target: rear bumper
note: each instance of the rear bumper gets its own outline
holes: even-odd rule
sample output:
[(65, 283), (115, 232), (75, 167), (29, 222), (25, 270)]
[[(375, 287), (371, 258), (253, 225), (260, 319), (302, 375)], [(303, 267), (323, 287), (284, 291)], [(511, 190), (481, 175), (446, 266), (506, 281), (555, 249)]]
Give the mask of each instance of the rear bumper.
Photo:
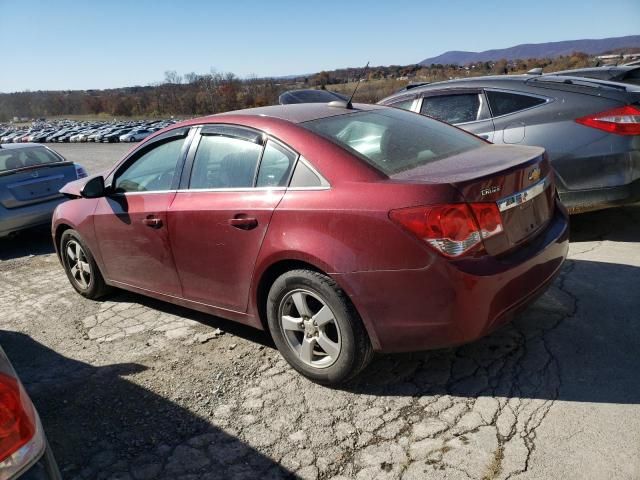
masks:
[(58, 205), (66, 200), (63, 196), (56, 199), (45, 202), (12, 209), (6, 209), (0, 205), (0, 237), (5, 236), (17, 231), (45, 224), (50, 224), (53, 212)]
[(24, 480), (60, 480), (62, 478), (53, 454), (50, 447), (47, 442), (46, 448), (43, 454), (34, 464), (25, 471), (18, 475), (17, 479)]
[(640, 202), (640, 179), (628, 184), (612, 187), (594, 189), (578, 190), (559, 190), (559, 194), (563, 203), (572, 214), (619, 206), (634, 204)]
[(357, 272), (333, 275), (350, 295), (366, 326), (375, 350), (387, 352), (415, 351), (452, 346), (474, 341), (512, 319), (517, 312), (528, 305), (543, 293), (559, 272), (567, 255), (569, 240), (568, 217), (563, 209), (557, 208), (554, 217), (543, 233), (515, 252), (498, 258), (490, 257), (453, 262), (438, 258), (428, 268), (415, 270)]

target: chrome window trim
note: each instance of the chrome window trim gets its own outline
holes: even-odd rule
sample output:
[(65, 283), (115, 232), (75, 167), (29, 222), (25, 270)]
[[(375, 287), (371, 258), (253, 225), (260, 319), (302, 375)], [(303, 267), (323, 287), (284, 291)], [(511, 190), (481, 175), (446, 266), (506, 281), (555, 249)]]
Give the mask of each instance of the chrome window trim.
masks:
[(500, 211), (503, 212), (520, 205), (542, 194), (550, 183), (549, 178), (545, 176), (545, 178), (525, 189), (503, 198), (496, 202)]
[[(504, 89), (490, 87), (488, 88), (484, 88), (484, 92), (493, 92), (506, 93), (510, 94), (517, 95), (527, 96), (544, 100), (544, 102), (537, 105), (505, 114), (497, 116), (490, 116), (489, 119), (499, 119), (515, 114), (528, 111), (537, 108), (541, 107), (553, 102), (554, 99), (540, 95), (532, 93), (524, 93), (520, 91)], [(490, 103), (487, 95), (487, 102), (490, 113), (492, 114), (491, 109)]]

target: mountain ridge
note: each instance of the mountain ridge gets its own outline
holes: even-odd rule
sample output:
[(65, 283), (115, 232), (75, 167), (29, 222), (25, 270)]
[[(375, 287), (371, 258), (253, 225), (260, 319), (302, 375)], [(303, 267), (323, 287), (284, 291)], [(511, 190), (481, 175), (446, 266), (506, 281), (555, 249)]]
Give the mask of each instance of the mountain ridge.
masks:
[(535, 43), (522, 44), (501, 49), (492, 49), (479, 52), (455, 51), (448, 51), (437, 56), (424, 59), (418, 63), (422, 65), (443, 64), (465, 65), (471, 63), (490, 61), (496, 61), (502, 59), (510, 60), (532, 58), (552, 58), (563, 55), (569, 55), (575, 52), (581, 52), (592, 55), (597, 55), (612, 50), (623, 48), (640, 48), (640, 34), (618, 37), (612, 37), (601, 39), (589, 39), (569, 40), (553, 42)]

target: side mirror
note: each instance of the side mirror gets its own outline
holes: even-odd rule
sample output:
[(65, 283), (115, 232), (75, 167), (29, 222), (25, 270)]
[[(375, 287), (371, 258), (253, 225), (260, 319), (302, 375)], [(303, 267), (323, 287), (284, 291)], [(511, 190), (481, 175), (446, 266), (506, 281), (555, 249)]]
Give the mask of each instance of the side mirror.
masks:
[(84, 198), (97, 198), (105, 196), (106, 192), (103, 176), (96, 176), (85, 183), (80, 192), (81, 196)]

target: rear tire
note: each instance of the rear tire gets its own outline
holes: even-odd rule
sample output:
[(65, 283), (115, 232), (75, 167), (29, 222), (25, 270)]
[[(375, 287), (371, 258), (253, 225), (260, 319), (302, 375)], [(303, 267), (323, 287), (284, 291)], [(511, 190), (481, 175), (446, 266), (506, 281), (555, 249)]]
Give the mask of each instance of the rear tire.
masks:
[(105, 282), (92, 254), (82, 239), (78, 232), (72, 229), (69, 229), (63, 232), (60, 242), (60, 250), (62, 262), (69, 281), (76, 291), (83, 296), (90, 299), (97, 299), (109, 293), (112, 289)]
[(373, 355), (373, 351), (369, 338), (360, 318), (344, 291), (329, 277), (316, 271), (306, 270), (294, 270), (281, 275), (273, 284), (268, 295), (266, 308), (270, 332), (278, 349), (287, 362), (301, 374), (318, 383), (325, 384), (336, 384), (344, 382), (357, 375), (370, 361)]

